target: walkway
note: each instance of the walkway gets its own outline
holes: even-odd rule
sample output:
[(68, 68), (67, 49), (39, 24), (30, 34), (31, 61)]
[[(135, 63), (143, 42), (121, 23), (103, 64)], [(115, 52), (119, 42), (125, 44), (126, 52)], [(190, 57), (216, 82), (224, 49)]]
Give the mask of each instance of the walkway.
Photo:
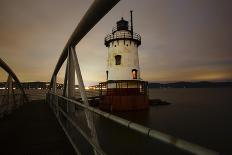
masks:
[(44, 99), (39, 101), (33, 101), (30, 103), (23, 106), (10, 115), (0, 119), (0, 154), (37, 154), (47, 154), (52, 155), (75, 154), (74, 150), (71, 145), (71, 144), (66, 137), (54, 115), (48, 105), (46, 105)]

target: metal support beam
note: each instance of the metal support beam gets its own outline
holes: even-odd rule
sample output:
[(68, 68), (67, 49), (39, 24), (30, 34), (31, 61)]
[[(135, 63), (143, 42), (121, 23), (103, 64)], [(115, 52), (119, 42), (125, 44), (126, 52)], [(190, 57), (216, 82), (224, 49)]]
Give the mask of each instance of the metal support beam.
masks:
[[(88, 101), (86, 96), (85, 89), (78, 61), (75, 50), (75, 47), (84, 36), (97, 24), (99, 20), (113, 8), (119, 1), (120, 0), (95, 0), (90, 7), (72, 34), (70, 38), (64, 48), (61, 54), (54, 71), (52, 77), (51, 81), (50, 84), (50, 88), (54, 88), (53, 84), (55, 79), (53, 77), (56, 77), (60, 69), (67, 57), (68, 57), (65, 78), (64, 84), (65, 84), (63, 95), (66, 95), (66, 90), (68, 91), (68, 96), (69, 98), (73, 98), (75, 94), (75, 69), (78, 81), (80, 91), (81, 95), (84, 105), (88, 105)], [(99, 147), (97, 136), (93, 120), (93, 118), (92, 114), (87, 111), (85, 111), (87, 122), (89, 127), (91, 131), (92, 138), (96, 143)], [(74, 109), (72, 108), (68, 107), (68, 112), (72, 111)], [(96, 150), (94, 150), (95, 154), (98, 154)], [(70, 104), (67, 106), (72, 105), (74, 104)], [(66, 84), (68, 88), (66, 89)], [(74, 108), (75, 111), (75, 106)]]
[[(57, 63), (54, 71), (52, 77), (58, 73), (61, 67), (68, 55), (68, 50), (70, 46), (75, 47), (84, 36), (97, 24), (99, 20), (113, 8), (120, 0), (95, 0), (85, 14), (72, 34), (70, 38), (66, 44), (59, 59)], [(52, 84), (52, 80), (51, 78), (51, 82)], [(52, 87), (51, 84), (50, 87)]]
[(7, 89), (8, 87), (7, 92), (7, 103), (8, 101), (7, 109), (7, 113), (10, 114), (12, 112), (13, 108), (13, 98), (12, 100), (13, 94), (12, 96), (13, 84), (12, 78), (9, 74), (8, 76), (7, 83)]
[(73, 98), (75, 95), (75, 69), (74, 60), (71, 53), (70, 54), (71, 50), (70, 48), (68, 56), (68, 98)]
[(63, 96), (67, 97), (67, 82), (68, 78), (67, 80), (68, 74), (68, 69), (69, 65), (68, 67), (68, 62), (67, 60), (66, 65), (65, 76), (64, 80), (63, 91)]
[(88, 100), (86, 95), (84, 83), (82, 77), (80, 68), (79, 63), (77, 58), (75, 49), (74, 47), (70, 47), (70, 51), (72, 56), (74, 60), (77, 78), (78, 80), (79, 88), (81, 96), (82, 99), (84, 104), (87, 105), (88, 105)]
[[(69, 50), (68, 57), (67, 62), (68, 60), (68, 78), (67, 76), (68, 82), (68, 86), (67, 84), (68, 90), (68, 95), (67, 93), (68, 98), (74, 98), (75, 96), (75, 65), (73, 55), (71, 54), (72, 50), (70, 48)], [(70, 114), (71, 113), (75, 112), (75, 105), (73, 104), (68, 104), (67, 106), (67, 110)]]
[(53, 76), (52, 80), (53, 79), (52, 87), (52, 91), (55, 95), (57, 91), (56, 79), (56, 76)]
[(0, 58), (0, 67), (2, 67), (14, 80), (16, 84), (17, 84), (23, 95), (23, 96), (26, 100), (28, 103), (28, 99), (22, 86), (19, 80), (16, 75), (13, 71), (14, 70), (10, 70), (12, 69)]
[(7, 81), (8, 89), (8, 95), (11, 94), (12, 94), (13, 84), (12, 78), (9, 74), (8, 77)]
[[(53, 76), (52, 80), (53, 79), (53, 83), (52, 83), (52, 93), (56, 94), (57, 93), (57, 84), (56, 83), (57, 83), (57, 77), (56, 76)], [(52, 98), (49, 99), (52, 101), (52, 102), (50, 102), (50, 104), (52, 103), (52, 104), (56, 104), (57, 107), (58, 102), (57, 101), (58, 98), (55, 97), (53, 96)], [(53, 102), (53, 103), (52, 102)], [(57, 114), (58, 114), (58, 113)]]
[[(89, 106), (88, 101), (86, 94), (84, 83), (82, 77), (80, 68), (76, 53), (75, 48), (76, 47), (71, 47), (71, 50), (70, 50), (72, 57), (74, 60), (76, 71), (77, 78), (78, 80), (79, 88), (84, 105), (85, 105)], [(100, 148), (96, 131), (93, 118), (94, 117), (93, 114), (88, 111), (85, 111), (86, 118), (88, 126), (91, 131), (92, 140), (94, 141), (96, 145)], [(98, 154), (96, 150), (94, 150), (95, 155), (97, 155)]]

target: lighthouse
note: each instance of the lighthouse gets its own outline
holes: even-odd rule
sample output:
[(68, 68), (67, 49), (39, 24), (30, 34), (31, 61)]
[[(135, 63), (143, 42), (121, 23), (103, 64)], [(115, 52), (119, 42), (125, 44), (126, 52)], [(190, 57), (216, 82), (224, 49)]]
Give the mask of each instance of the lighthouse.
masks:
[(128, 22), (123, 17), (116, 23), (116, 27), (113, 28), (111, 33), (105, 37), (105, 45), (108, 49), (107, 65), (106, 70), (106, 82), (100, 83), (100, 87), (102, 99), (100, 103), (100, 108), (107, 110), (114, 111), (118, 111), (135, 110), (148, 108), (147, 86), (147, 82), (142, 80), (140, 77), (140, 73), (139, 60), (138, 49), (141, 44), (141, 36), (133, 31), (133, 18), (132, 11), (130, 11), (131, 18), (130, 27)]

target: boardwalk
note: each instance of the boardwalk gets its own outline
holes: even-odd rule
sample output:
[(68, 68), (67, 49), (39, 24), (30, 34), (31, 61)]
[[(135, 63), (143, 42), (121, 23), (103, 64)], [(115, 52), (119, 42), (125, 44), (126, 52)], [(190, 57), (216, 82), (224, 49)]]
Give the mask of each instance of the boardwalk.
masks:
[(38, 101), (33, 101), (17, 110), (10, 115), (0, 119), (0, 154), (53, 154), (57, 155), (68, 154), (75, 154), (74, 150), (71, 145), (55, 117), (55, 116), (43, 100)]

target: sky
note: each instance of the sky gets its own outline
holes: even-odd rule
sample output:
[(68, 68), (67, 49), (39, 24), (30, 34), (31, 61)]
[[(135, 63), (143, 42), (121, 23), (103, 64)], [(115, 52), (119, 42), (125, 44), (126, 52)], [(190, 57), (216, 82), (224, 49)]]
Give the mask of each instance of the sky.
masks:
[[(140, 34), (142, 38), (142, 44), (139, 48), (139, 53), (141, 74), (141, 78), (146, 81), (157, 82), (192, 81), (232, 81), (232, 6), (232, 1), (228, 0), (126, 0), (122, 0), (84, 37), (76, 47), (77, 55), (85, 84), (89, 85), (106, 80), (106, 69), (107, 49), (104, 44), (104, 37), (111, 32), (117, 21), (123, 17), (127, 20), (130, 20), (130, 10), (134, 10), (134, 31)], [(50, 81), (54, 69), (60, 55), (67, 41), (85, 13), (94, 0), (4, 0), (0, 0), (0, 56), (14, 71), (21, 81)], [(63, 83), (65, 66), (64, 64), (58, 75), (58, 82)], [(0, 81), (5, 81), (7, 74), (0, 68)]]

